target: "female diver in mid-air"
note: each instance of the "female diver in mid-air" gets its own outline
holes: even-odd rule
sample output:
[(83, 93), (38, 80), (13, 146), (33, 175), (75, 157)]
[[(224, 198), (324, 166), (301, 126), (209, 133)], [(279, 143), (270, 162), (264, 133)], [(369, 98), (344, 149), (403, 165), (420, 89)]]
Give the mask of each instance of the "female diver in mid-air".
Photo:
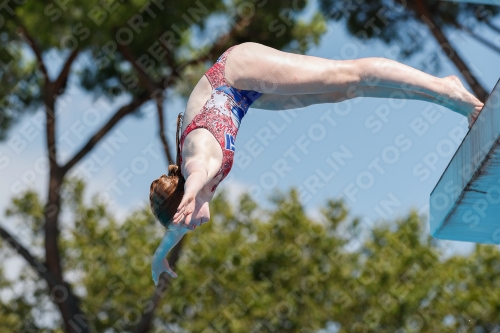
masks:
[[(331, 60), (310, 56), (287, 53), (255, 43), (244, 43), (228, 49), (197, 83), (188, 100), (183, 118), (179, 115), (177, 129), (177, 165), (169, 165), (168, 173), (153, 181), (150, 190), (150, 201), (153, 214), (167, 230), (153, 257), (152, 268), (153, 279), (156, 285), (161, 273), (166, 272), (176, 278), (175, 273), (169, 266), (165, 257), (170, 250), (186, 233), (210, 219), (209, 204), (219, 183), (226, 177), (232, 167), (236, 135), (242, 119), (250, 106), (260, 109), (277, 110), (323, 103), (334, 103), (357, 97), (390, 97), (422, 100), (439, 104), (468, 117), (470, 127), (482, 109), (483, 103), (467, 91), (456, 76), (438, 78), (395, 61), (383, 58), (367, 58), (352, 60)], [(290, 104), (290, 94), (299, 101), (295, 106)], [(395, 92), (404, 93), (391, 95)]]

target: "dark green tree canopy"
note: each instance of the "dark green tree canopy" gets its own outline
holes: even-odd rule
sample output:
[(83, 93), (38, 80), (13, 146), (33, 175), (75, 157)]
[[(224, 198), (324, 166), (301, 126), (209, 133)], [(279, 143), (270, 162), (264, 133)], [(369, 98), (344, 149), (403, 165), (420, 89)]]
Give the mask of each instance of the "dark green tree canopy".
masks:
[[(417, 2), (390, 0), (356, 1), (348, 1), (320, 0), (321, 9), (329, 19), (336, 21), (344, 21), (349, 32), (357, 38), (364, 40), (377, 39), (389, 44), (396, 44), (400, 46), (401, 56), (406, 57), (411, 56), (423, 50), (420, 43), (429, 33), (420, 15)], [(428, 7), (430, 13), (442, 27), (455, 28), (465, 26), (471, 29), (475, 29), (480, 25), (490, 21), (499, 14), (500, 10), (498, 6), (477, 5), (447, 1), (425, 0), (424, 2)]]
[[(307, 216), (295, 190), (274, 196), (271, 209), (263, 210), (246, 195), (242, 195), (236, 205), (231, 204), (223, 193), (216, 197), (212, 206), (212, 221), (188, 234), (176, 270), (179, 277), (173, 281), (158, 305), (157, 317), (152, 326), (153, 331), (183, 329), (188, 332), (317, 332), (335, 323), (340, 332), (377, 332), (414, 331), (425, 332), (490, 331), (499, 326), (498, 315), (500, 299), (495, 291), (500, 279), (500, 254), (496, 246), (477, 245), (471, 255), (442, 257), (443, 252), (425, 232), (425, 219), (412, 212), (400, 220), (380, 223), (363, 238), (359, 236), (362, 226), (356, 218), (352, 218), (342, 201), (328, 201), (323, 208), (321, 216), (313, 219)], [(69, 274), (73, 275), (72, 286), (80, 298), (92, 332), (135, 332), (144, 310), (150, 307), (154, 287), (150, 275), (150, 257), (155, 248), (160, 227), (147, 207), (138, 210), (122, 221), (117, 221), (97, 196), (90, 202), (83, 201), (85, 186), (81, 181), (72, 180), (65, 183), (65, 209), (69, 227), (61, 239), (62, 259)], [(37, 319), (37, 314), (54, 316), (54, 310), (45, 306), (51, 302), (45, 291), (46, 285), (29, 269), (25, 269), (16, 283), (0, 275), (0, 291), (10, 290), (17, 283), (24, 291), (0, 302), (0, 327), (24, 331), (59, 332), (60, 320), (50, 325)], [(9, 213), (11, 223), (24, 223), (34, 249), (42, 249), (43, 237), (39, 230), (43, 207), (36, 192), (26, 192), (13, 200)], [(1, 247), (4, 261), (14, 255), (9, 246), (3, 241)]]
[[(222, 2), (217, 0), (201, 1), (82, 1), (74, 0), (56, 2), (43, 1), (9, 2), (4, 6), (0, 23), (0, 47), (3, 51), (0, 56), (0, 76), (2, 108), (1, 135), (5, 136), (6, 131), (18, 116), (26, 111), (35, 109), (43, 104), (43, 79), (49, 75), (53, 81), (57, 81), (42, 62), (46, 53), (57, 51), (64, 65), (71, 67), (71, 63), (64, 64), (64, 58), (81, 56), (85, 59), (78, 70), (71, 70), (83, 87), (99, 96), (103, 94), (111, 98), (123, 94), (139, 96), (145, 92), (153, 92), (160, 97), (165, 89), (182, 83), (188, 86), (180, 91), (188, 95), (189, 88), (225, 49), (233, 45), (249, 41), (260, 42), (279, 49), (303, 52), (313, 43), (317, 43), (320, 36), (326, 29), (319, 13), (307, 23), (300, 18), (307, 1), (273, 1), (263, 0)], [(57, 91), (51, 91), (58, 95), (64, 93), (67, 75), (56, 84)]]

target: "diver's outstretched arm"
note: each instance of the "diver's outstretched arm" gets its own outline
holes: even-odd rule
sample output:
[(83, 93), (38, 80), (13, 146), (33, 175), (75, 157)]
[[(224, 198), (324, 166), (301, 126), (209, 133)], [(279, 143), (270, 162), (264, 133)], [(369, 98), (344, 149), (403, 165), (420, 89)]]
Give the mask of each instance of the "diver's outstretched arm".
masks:
[(152, 260), (152, 277), (156, 286), (160, 276), (162, 272), (167, 272), (171, 276), (175, 278), (178, 276), (170, 267), (166, 258), (167, 255), (170, 251), (182, 238), (188, 231), (190, 229), (182, 228), (178, 230), (167, 230), (161, 241), (161, 242), (154, 254)]
[(173, 217), (173, 224), (177, 225), (183, 221), (185, 225), (189, 225), (191, 220), (195, 205), (196, 196), (209, 180), (208, 176), (208, 172), (204, 164), (193, 158), (186, 162), (184, 169), (184, 175), (186, 175), (186, 181), (184, 187), (184, 194), (176, 213)]

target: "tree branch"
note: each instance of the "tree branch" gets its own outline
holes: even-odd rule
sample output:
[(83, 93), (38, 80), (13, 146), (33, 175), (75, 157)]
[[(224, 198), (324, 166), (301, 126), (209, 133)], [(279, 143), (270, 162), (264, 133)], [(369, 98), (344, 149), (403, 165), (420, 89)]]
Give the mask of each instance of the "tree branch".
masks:
[(226, 50), (228, 41), (246, 28), (251, 22), (251, 18), (243, 18), (233, 26), (233, 27), (229, 32), (222, 36), (207, 50), (199, 54), (197, 58), (186, 61), (179, 65), (176, 64), (168, 49), (161, 42), (160, 45), (166, 52), (166, 58), (167, 64), (172, 68), (172, 74), (164, 78), (161, 83), (161, 87), (165, 89), (169, 87), (180, 75), (183, 69), (191, 65), (207, 61), (211, 59), (215, 56), (219, 56)]
[(165, 155), (167, 159), (167, 165), (174, 164), (175, 164), (175, 162), (172, 157), (168, 143), (165, 135), (164, 122), (164, 111), (163, 104), (164, 98), (160, 98), (156, 98), (157, 109), (159, 128), (159, 135), (164, 149)]
[(17, 19), (16, 22), (18, 24), (18, 28), (20, 31), (22, 35), (28, 42), (28, 43), (33, 51), (37, 60), (40, 70), (41, 70), (45, 80), (46, 84), (50, 83), (50, 80), (47, 69), (44, 63), (42, 56), (42, 52), (37, 43), (36, 42), (27, 31), (27, 30), (21, 22)]
[[(142, 317), (134, 332), (135, 333), (144, 333), (149, 332), (154, 314), (155, 308), (156, 310), (158, 304), (165, 293), (168, 286), (172, 278), (166, 273), (160, 276), (158, 286), (157, 286), (153, 295), (148, 303), (146, 307), (150, 309), (149, 311), (143, 313)], [(172, 250), (168, 260), (169, 264), (172, 269), (175, 269), (175, 266), (180, 256), (181, 249), (182, 249), (185, 237), (178, 242)], [(152, 302), (152, 306), (150, 306)]]
[(109, 120), (98, 132), (94, 134), (82, 148), (64, 165), (61, 169), (63, 175), (68, 171), (84, 157), (123, 117), (133, 112), (140, 106), (150, 99), (150, 97), (148, 94), (144, 94), (134, 99), (127, 105), (121, 107)]
[(34, 268), (38, 275), (46, 281), (50, 287), (58, 285), (58, 281), (48, 270), (46, 266), (37, 259), (31, 255), (31, 253), (16, 240), (7, 230), (0, 226), (0, 236), (24, 258), (32, 268)]
[(136, 60), (134, 56), (128, 47), (124, 45), (119, 44), (119, 48), (122, 54), (138, 73), (140, 79), (144, 85), (147, 90), (152, 94), (158, 89), (158, 85), (151, 80), (148, 74), (138, 65)]
[(57, 149), (55, 142), (55, 112), (54, 114), (55, 100), (52, 88), (53, 85), (49, 77), (48, 72), (42, 57), (42, 51), (35, 40), (29, 33), (18, 17), (14, 17), (21, 35), (27, 41), (34, 53), (39, 67), (43, 75), (45, 83), (45, 86), (43, 87), (46, 116), (46, 138), (49, 160), (52, 169), (58, 170), (56, 149)]
[[(248, 18), (244, 18), (237, 22), (230, 31), (217, 40), (217, 42), (208, 50), (206, 52), (201, 54), (198, 58), (190, 60), (184, 63), (175, 70), (182, 69), (187, 66), (206, 61), (212, 58), (214, 54), (219, 55), (225, 51), (227, 42), (232, 38), (239, 32), (243, 30), (251, 24), (252, 20)], [(174, 68), (171, 69), (174, 70)]]
[(160, 43), (161, 47), (166, 51), (166, 56), (165, 56), (167, 63), (172, 70), (172, 74), (164, 78), (161, 85), (164, 88), (168, 88), (170, 84), (174, 82), (175, 79), (180, 77), (180, 73), (185, 67), (210, 60), (216, 55), (220, 55), (226, 50), (228, 41), (246, 28), (251, 22), (251, 18), (243, 18), (233, 26), (233, 27), (229, 32), (222, 36), (207, 50), (201, 53), (194, 59), (189, 60), (179, 65), (176, 64), (174, 59), (171, 55), (171, 53), (164, 44)]
[[(63, 281), (59, 281), (55, 276), (51, 274), (46, 266), (37, 259), (6, 230), (0, 225), (0, 236), (14, 248), (28, 263), (38, 274), (42, 278), (47, 282), (50, 290), (49, 294), (53, 295), (52, 300), (58, 306), (65, 321), (67, 332), (76, 333), (89, 333), (89, 326), (85, 317), (82, 313), (79, 307), (79, 301), (72, 291), (67, 283)], [(61, 294), (67, 293), (67, 297), (61, 298), (63, 300), (57, 300), (56, 295)], [(73, 319), (76, 322), (72, 325), (68, 325), (69, 318)]]
[(451, 44), (441, 28), (434, 19), (428, 7), (427, 3), (423, 0), (415, 0), (414, 2), (416, 15), (423, 23), (427, 25), (436, 40), (446, 55), (456, 66), (472, 89), (474, 93), (480, 100), (485, 101), (488, 95), (488, 93), (479, 82), (475, 75), (474, 75), (455, 49)]
[(156, 102), (158, 118), (159, 128), (159, 136), (162, 143), (165, 154), (167, 161), (167, 165), (175, 163), (173, 160), (166, 137), (164, 131), (164, 109), (163, 111), (164, 94), (163, 90), (155, 83), (143, 69), (143, 68), (138, 65), (136, 59), (128, 47), (124, 45), (119, 46), (121, 52), (127, 61), (129, 61), (137, 72), (138, 72), (140, 80), (155, 100)]
[(75, 48), (71, 53), (64, 65), (59, 75), (54, 83), (53, 88), (53, 94), (55, 94), (60, 95), (64, 90), (66, 86), (69, 73), (71, 66), (73, 62), (76, 58), (79, 53), (79, 49)]

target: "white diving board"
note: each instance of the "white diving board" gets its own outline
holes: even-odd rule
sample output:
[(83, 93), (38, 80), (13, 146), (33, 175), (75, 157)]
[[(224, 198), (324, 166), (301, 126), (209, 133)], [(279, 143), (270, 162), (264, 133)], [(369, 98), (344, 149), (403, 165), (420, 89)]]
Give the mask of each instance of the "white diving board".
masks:
[(444, 0), (447, 1), (452, 2), (471, 3), (478, 4), (491, 5), (495, 5), (500, 6), (500, 0)]
[(434, 238), (482, 243), (500, 244), (500, 80), (499, 80), (486, 102), (476, 121), (468, 132), (430, 195), (430, 232)]

